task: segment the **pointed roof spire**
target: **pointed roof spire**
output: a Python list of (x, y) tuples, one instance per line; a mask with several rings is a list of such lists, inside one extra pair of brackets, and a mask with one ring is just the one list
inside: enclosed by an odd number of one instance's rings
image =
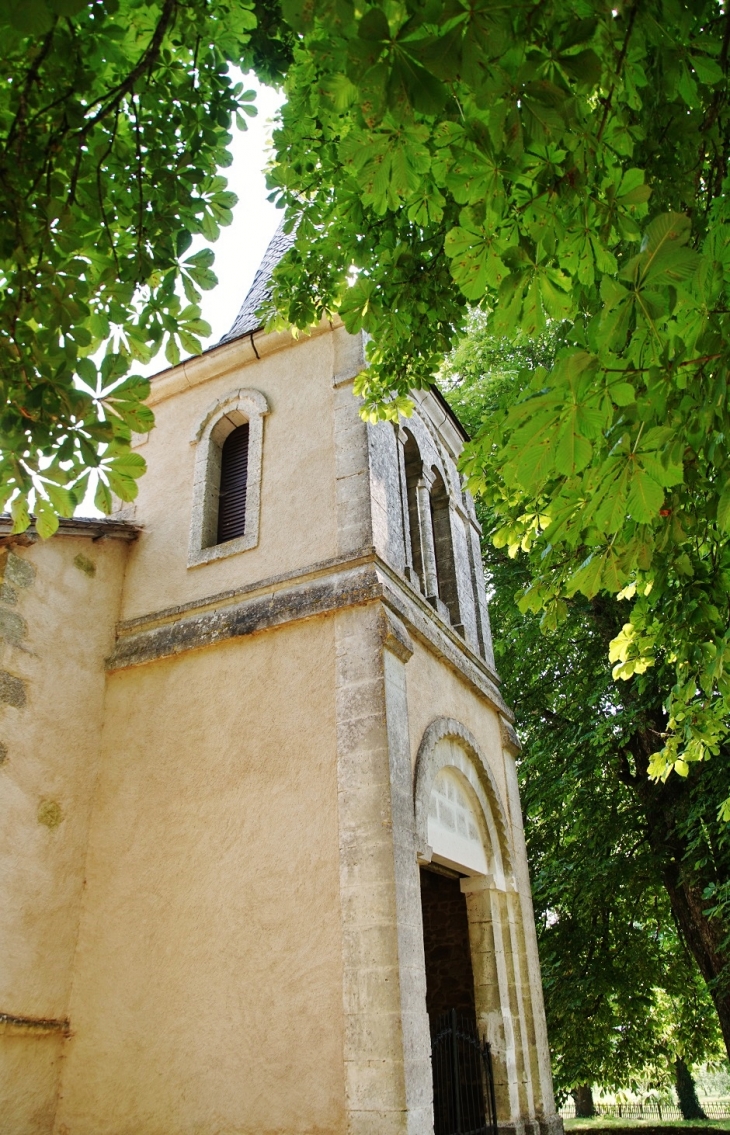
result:
[(220, 344), (231, 341), (260, 329), (262, 325), (261, 320), (256, 314), (259, 308), (271, 298), (271, 279), (273, 271), (285, 254), (293, 245), (296, 233), (284, 233), (284, 222), (283, 218), (268, 246), (239, 312), (231, 328), (220, 340)]

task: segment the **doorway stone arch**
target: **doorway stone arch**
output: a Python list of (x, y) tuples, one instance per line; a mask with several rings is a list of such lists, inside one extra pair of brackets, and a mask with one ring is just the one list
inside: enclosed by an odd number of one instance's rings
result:
[[(466, 905), (476, 1019), (479, 1032), (489, 1040), (493, 1058), (499, 1131), (524, 1130), (526, 1115), (535, 1115), (532, 1067), (528, 1054), (534, 1047), (534, 1031), (521, 909), (513, 872), (513, 857), (507, 815), (497, 781), (475, 737), (460, 721), (440, 716), (429, 725), (419, 747), (415, 770), (414, 799), (416, 847), (422, 870), (448, 871), (458, 883)], [(458, 859), (458, 842), (438, 845), (438, 830), (434, 826), (435, 801), (445, 776), (463, 788), (462, 810), (466, 818), (472, 814), (485, 850), (480, 871), (478, 854)], [(433, 840), (429, 842), (429, 810)]]
[(438, 717), (429, 725), (419, 746), (415, 774), (415, 821), (418, 856), (428, 862), (431, 858), (431, 849), (428, 840), (428, 818), (431, 795), (437, 775), (445, 768), (455, 768), (467, 782), (478, 800), (492, 855), (495, 881), (502, 889), (512, 872), (512, 858), (508, 836), (508, 824), (498, 785), (476, 739), (464, 725), (452, 718)]

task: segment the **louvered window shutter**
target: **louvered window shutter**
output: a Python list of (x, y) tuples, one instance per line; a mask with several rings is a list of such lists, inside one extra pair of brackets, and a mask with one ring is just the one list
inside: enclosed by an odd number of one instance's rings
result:
[(226, 439), (222, 448), (220, 492), (218, 523), (217, 542), (222, 543), (244, 535), (246, 515), (246, 501), (249, 443), (249, 424), (245, 423), (234, 430)]

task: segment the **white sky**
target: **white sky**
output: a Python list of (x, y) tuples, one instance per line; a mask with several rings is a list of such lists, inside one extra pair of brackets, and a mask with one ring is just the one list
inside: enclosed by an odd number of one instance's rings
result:
[[(228, 186), (239, 198), (232, 225), (222, 229), (218, 241), (211, 246), (215, 254), (214, 270), (219, 280), (218, 287), (202, 294), (202, 317), (211, 324), (212, 334), (205, 347), (213, 346), (231, 327), (269, 242), (284, 214), (268, 201), (263, 169), (267, 161), (273, 118), (283, 99), (275, 90), (261, 85), (248, 75), (244, 79), (247, 88), (256, 90), (257, 118), (248, 118), (249, 128), (245, 133), (233, 128), (233, 164), (220, 172), (228, 178)], [(154, 370), (163, 369), (167, 364), (161, 354)], [(195, 242), (192, 250), (206, 245), (202, 239)]]

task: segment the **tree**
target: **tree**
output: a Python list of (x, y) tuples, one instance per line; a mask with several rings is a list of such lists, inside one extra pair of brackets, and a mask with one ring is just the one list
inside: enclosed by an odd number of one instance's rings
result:
[[(612, 649), (618, 678), (628, 678), (664, 660), (666, 709), (645, 764), (651, 775), (686, 774), (689, 763), (718, 753), (730, 728), (727, 535), (730, 524), (727, 383), (730, 255), (728, 186), (730, 11), (709, 0), (585, 0), (391, 0), (356, 7), (352, 0), (273, 0), (250, 6), (229, 0), (96, 0), (3, 0), (17, 27), (3, 96), (5, 207), (10, 217), (0, 320), (14, 345), (2, 359), (8, 402), (2, 486), (21, 528), (34, 473), (42, 531), (52, 530), (53, 510), (73, 507), (64, 486), (101, 461), (109, 487), (128, 497), (143, 466), (127, 452), (125, 430), (149, 426), (140, 382), (108, 388), (129, 355), (171, 337), (168, 358), (196, 346), (198, 286), (210, 281), (208, 260), (180, 262), (190, 231), (214, 234), (233, 202), (213, 171), (223, 158), (230, 114), (244, 103), (226, 75), (227, 62), (254, 63), (261, 77), (286, 75), (286, 95), (270, 186), (297, 231), (296, 245), (279, 269), (275, 305), (281, 320), (303, 327), (337, 310), (350, 330), (368, 331), (370, 366), (359, 383), (367, 414), (389, 417), (408, 411), (410, 389), (427, 385), (463, 325), (467, 301), (492, 308), (501, 334), (536, 336), (553, 320), (566, 323), (564, 342), (549, 372), (535, 372), (519, 403), (495, 414), (474, 439), (465, 463), (473, 489), (486, 492), (508, 544), (540, 548), (542, 567), (528, 601), (557, 620), (571, 595), (625, 594), (633, 603)], [(108, 333), (118, 326), (95, 394), (73, 383), (74, 368)], [(24, 34), (24, 12), (45, 11), (49, 27), (41, 37)], [(180, 277), (189, 279), (188, 308), (173, 296)], [(86, 363), (79, 378), (98, 382)]]
[[(730, 790), (730, 771), (726, 761), (695, 765), (687, 777), (652, 783), (646, 775), (647, 752), (662, 714), (661, 695), (664, 677), (656, 667), (626, 683), (614, 683), (606, 648), (623, 623), (622, 602), (606, 595), (588, 598), (578, 591), (566, 601), (562, 619), (554, 621), (521, 602), (541, 568), (536, 551), (521, 556), (493, 544), (488, 535), (496, 520), (484, 499), (477, 504), (486, 535), (483, 551), (490, 588), (496, 659), (507, 701), (515, 706), (523, 749), (519, 772), (556, 1085), (563, 1091), (594, 1082), (619, 1086), (651, 1065), (655, 1080), (717, 1054), (719, 1029), (730, 1054), (730, 917), (716, 895), (726, 894), (730, 877), (730, 834), (716, 812)], [(539, 341), (500, 338), (491, 331), (492, 319), (475, 312), (467, 335), (442, 371), (442, 388), (471, 431), (519, 398), (520, 372), (547, 365), (562, 341), (559, 327)]]
[(276, 304), (285, 319), (303, 326), (337, 309), (349, 328), (370, 333), (369, 366), (359, 385), (368, 413), (388, 417), (407, 410), (409, 389), (427, 384), (464, 318), (466, 301), (492, 307), (498, 334), (537, 336), (552, 322), (566, 321), (564, 342), (550, 370), (534, 372), (518, 403), (494, 415), (474, 439), (465, 462), (472, 489), (486, 493), (508, 545), (539, 548), (542, 564), (527, 601), (557, 620), (571, 595), (625, 594), (634, 600), (612, 649), (618, 678), (626, 678), (666, 659), (664, 699), (668, 709), (644, 762), (651, 775), (686, 774), (689, 763), (718, 753), (730, 726), (727, 533), (730, 528), (727, 379), (730, 252), (728, 178), (730, 13), (711, 0), (625, 0), (616, 6), (596, 0), (498, 5), (489, 0), (384, 3), (358, 9), (344, 0), (286, 0), (283, 13), (297, 32), (271, 185), (297, 229), (297, 246), (280, 269)]
[[(131, 500), (145, 461), (129, 449), (130, 432), (150, 430), (154, 417), (143, 403), (150, 385), (139, 377), (124, 378), (135, 360), (146, 362), (164, 345), (167, 361), (178, 362), (182, 351), (197, 353), (210, 329), (200, 318), (200, 290), (215, 286), (210, 249), (188, 255), (193, 233), (214, 241), (221, 225), (229, 224), (235, 199), (218, 170), (229, 163), (230, 128), (234, 116), (242, 129), (254, 95), (229, 77), (229, 64), (258, 67), (261, 74), (276, 77), (286, 49), (266, 20), (267, 4), (259, 5), (259, 26), (250, 0), (4, 0), (0, 7), (4, 63), (0, 92), (0, 373), (3, 399), (0, 504), (10, 502), (18, 531), (28, 525), (28, 496), (33, 493), (38, 531), (48, 536), (84, 495), (90, 468), (100, 471), (96, 503), (109, 512), (112, 492)], [(99, 367), (91, 358), (104, 347)]]

